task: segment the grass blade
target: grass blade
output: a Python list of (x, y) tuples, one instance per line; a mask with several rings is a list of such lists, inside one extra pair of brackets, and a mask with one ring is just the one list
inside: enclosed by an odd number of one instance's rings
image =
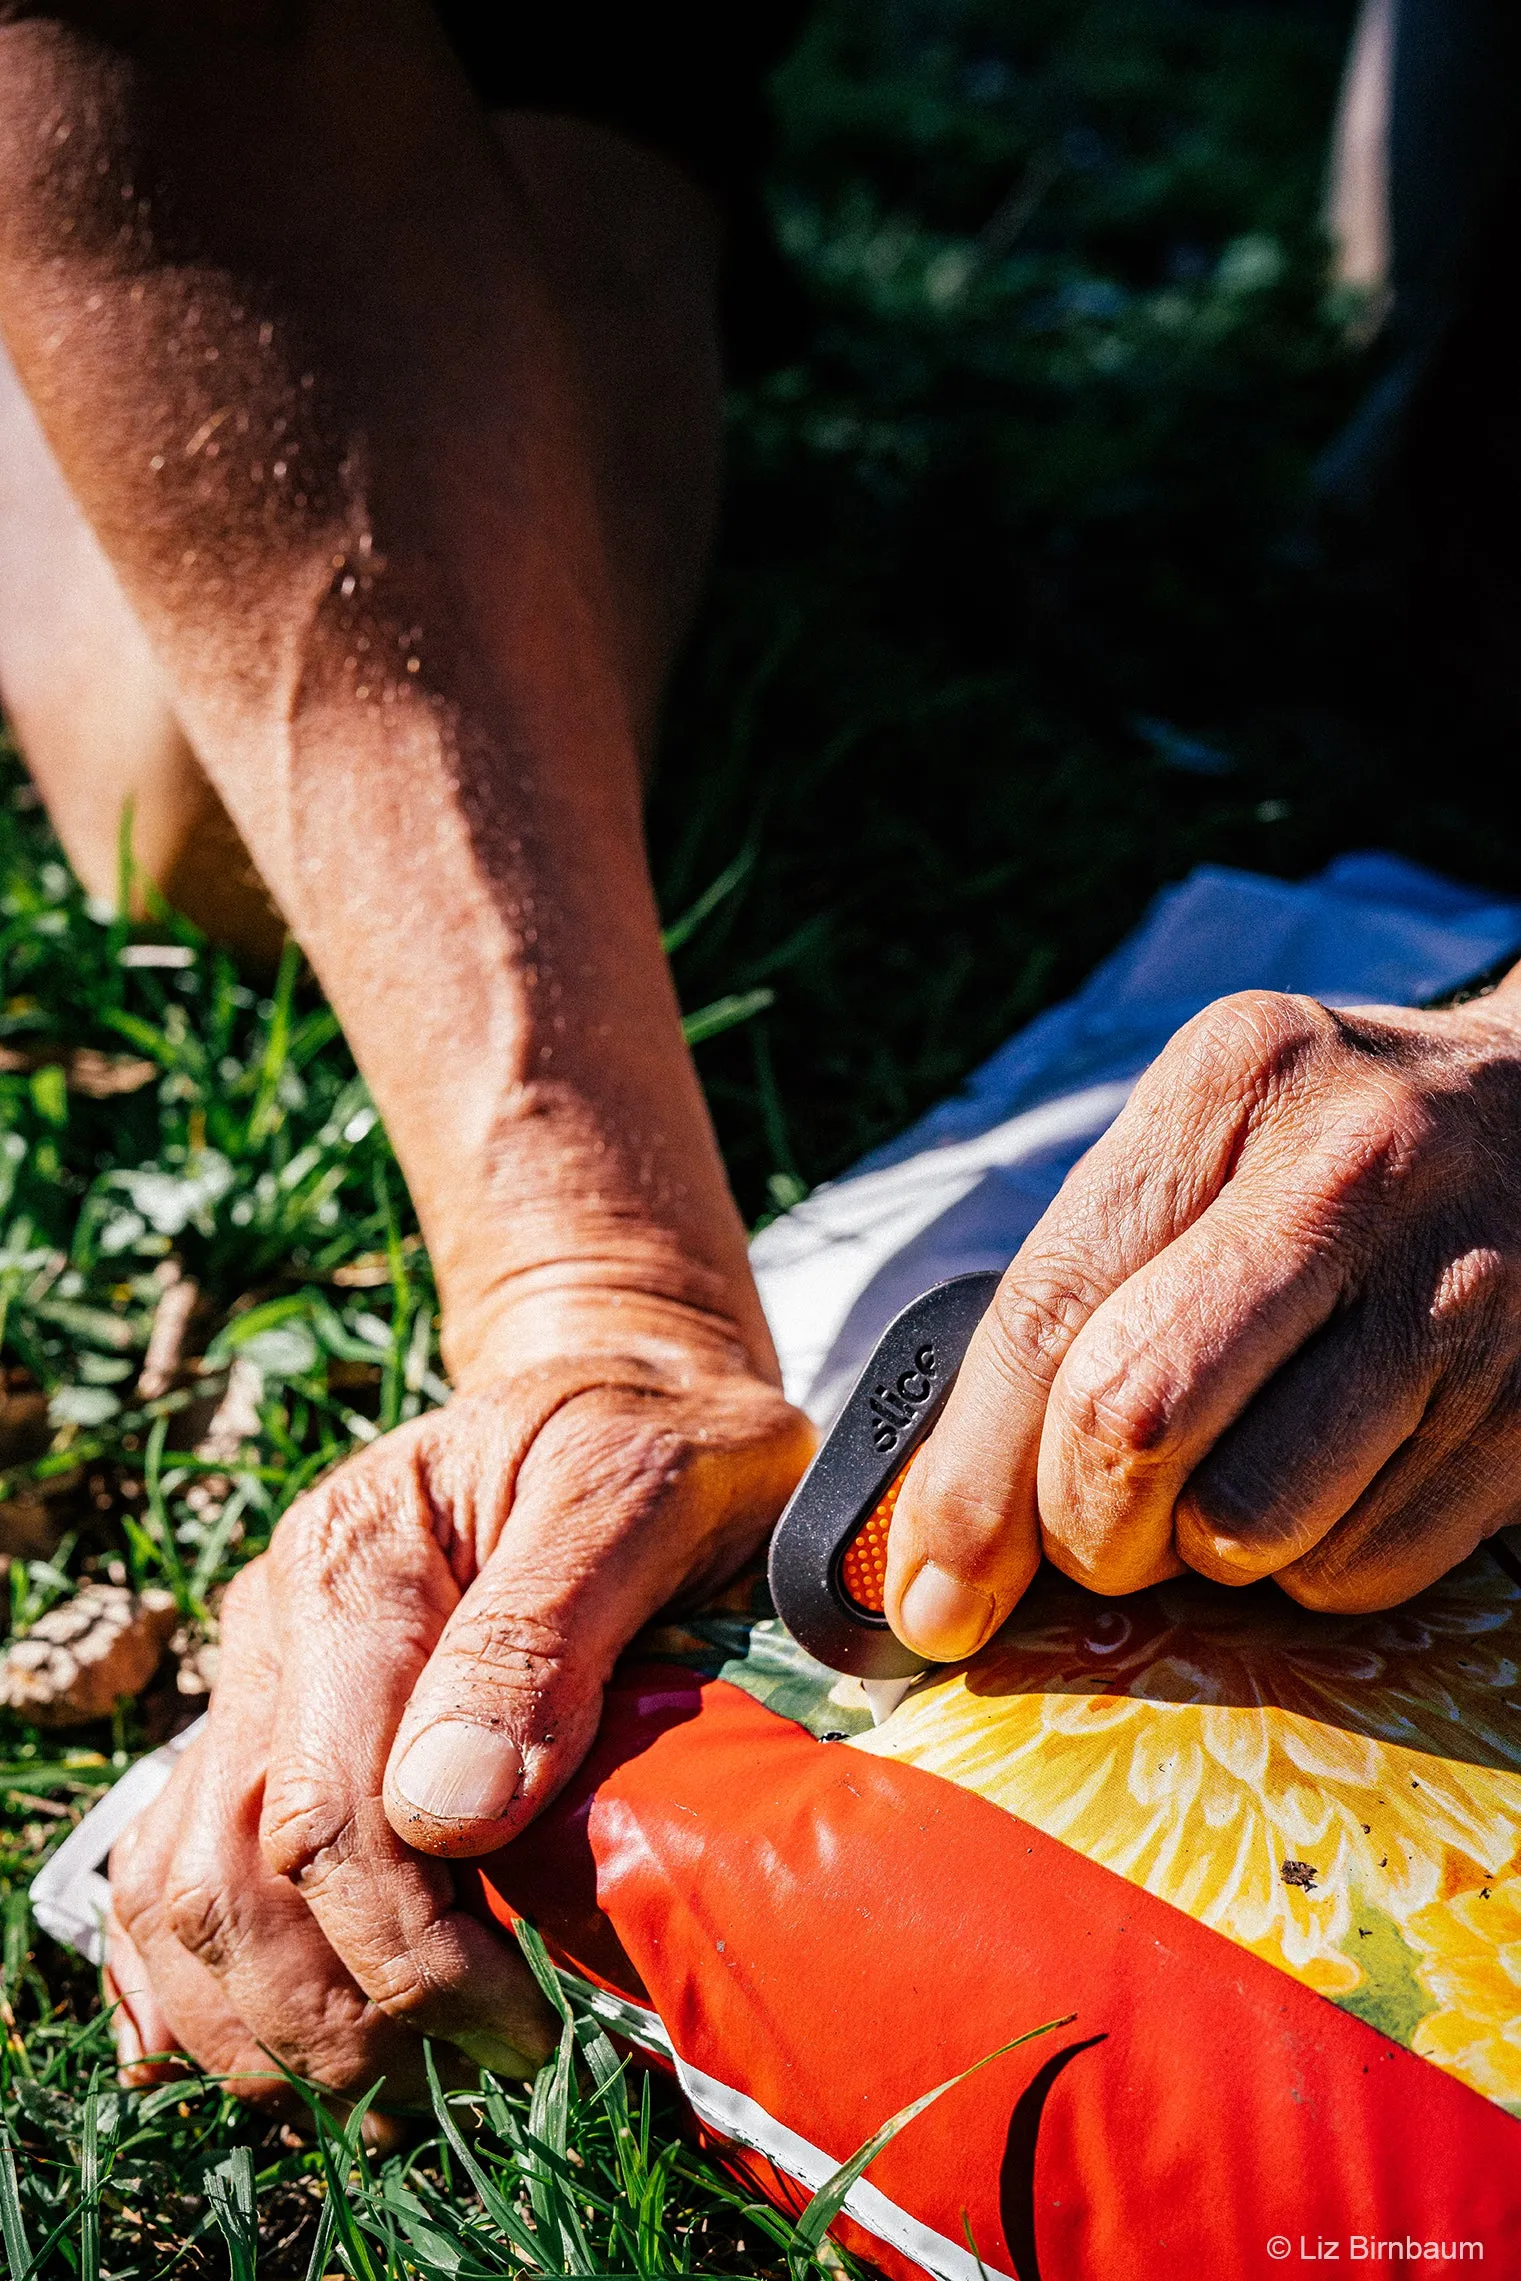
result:
[(712, 881), (709, 887), (662, 933), (662, 946), (667, 956), (673, 956), (697, 931), (709, 915), (744, 882), (754, 867), (757, 850), (751, 843)]
[(245, 1146), (251, 1150), (264, 1141), (280, 1118), (279, 1089), (286, 1066), (291, 1026), (292, 1002), (303, 956), (294, 938), (286, 937), (273, 995), (273, 1005), (260, 1067), (258, 1090), (248, 1123)]
[(334, 2231), (335, 2213), (330, 2194), (323, 2202), (304, 2281), (321, 2281), (328, 2269), (327, 2262)]
[(327, 2189), (326, 2208), (332, 2213), (334, 2233), (354, 2281), (380, 2281), (356, 2220), (349, 2192), (349, 2175), (354, 2165), (357, 2143), (352, 2147), (347, 2136), (335, 2130), (320, 2102), (312, 2103), (317, 2124), (318, 2147)]
[(450, 2112), (438, 2075), (431, 2042), (424, 2044), (425, 2063), (435, 2116), (448, 2146), (475, 2187), (490, 2218), (507, 2239), (537, 2264), (543, 2246), (510, 2206), (468, 2146)]
[(889, 2119), (826, 2182), (812, 2198), (795, 2226), (796, 2238), (809, 2252), (815, 2251), (854, 2186), (874, 2159), (896, 2136), (944, 2094), (980, 2070), (1025, 2043), (1071, 2023), (1077, 2015), (1068, 2014), (1026, 2031), (915, 2099)]
[(93, 2076), (84, 2102), (80, 2170), (80, 2281), (100, 2281), (100, 2189), (98, 2080)]
[(590, 2273), (594, 2268), (568, 2179), (567, 2152), (569, 2147), (577, 2037), (575, 2018), (538, 1932), (520, 1917), (513, 1928), (532, 1974), (563, 2022), (556, 2058), (539, 2072), (534, 2084), (530, 2108), (527, 2163), (530, 2200), (541, 2225), (551, 2236), (558, 2231), (569, 2272)]
[(749, 1020), (772, 1005), (775, 999), (775, 991), (763, 987), (740, 993), (729, 994), (682, 1018), (683, 1036), (690, 1047)]
[(213, 2216), (227, 2244), (231, 2281), (255, 2281), (258, 2253), (257, 2203), (251, 2149), (245, 2145), (237, 2147), (204, 2174), (204, 2190)]
[(4, 2121), (0, 2118), (0, 2238), (4, 2244), (11, 2281), (28, 2281), (34, 2268), (23, 2216), (10, 2132)]
[(536, 1983), (564, 2024), (570, 2024), (573, 2017), (569, 2003), (540, 1934), (528, 1920), (520, 1916), (515, 1919), (513, 1930), (518, 1943)]

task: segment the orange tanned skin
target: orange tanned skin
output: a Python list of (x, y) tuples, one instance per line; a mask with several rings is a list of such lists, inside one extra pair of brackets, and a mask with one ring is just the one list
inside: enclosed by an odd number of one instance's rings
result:
[[(185, 908), (257, 958), (294, 931), (339, 1013), (398, 1150), (437, 1270), (455, 1400), (348, 1462), (292, 1509), (224, 1606), (221, 1673), (205, 1731), (113, 1861), (112, 1973), (125, 2066), (141, 2080), (177, 2045), (254, 2095), (279, 2097), (267, 2054), (350, 2094), (384, 2071), (389, 2106), (421, 2095), (423, 2030), (500, 2069), (531, 2065), (550, 2026), (514, 1950), (458, 1906), (448, 1859), (494, 1851), (527, 1823), (585, 1754), (614, 1658), (649, 1614), (717, 1582), (758, 1546), (808, 1457), (811, 1429), (786, 1402), (663, 958), (640, 830), (641, 757), (702, 570), (717, 482), (716, 211), (672, 163), (572, 119), (482, 112), (421, 0), (85, 0), (0, 18), (0, 694), (81, 877), (108, 894), (122, 803), (133, 798), (142, 859)], [(1131, 1591), (1189, 1564), (1229, 1583), (1273, 1575), (1308, 1606), (1377, 1608), (1420, 1588), (1516, 1515), (1521, 1435), (1521, 995), (1511, 986), (1452, 1013), (1342, 1012), (1264, 994), (1214, 1007), (1174, 1041), (1016, 1259), (891, 1517), (884, 1598), (895, 1630), (933, 1659), (971, 1653), (1005, 1617), (1044, 1554), (1100, 1591)]]
[[(595, 1730), (602, 1677), (642, 1616), (729, 1571), (761, 1538), (808, 1455), (808, 1427), (783, 1401), (736, 1214), (680, 1027), (641, 846), (639, 749), (702, 552), (715, 452), (710, 308), (705, 427), (655, 475), (619, 488), (610, 536), (597, 486), (639, 410), (610, 386), (619, 348), (554, 280), (580, 223), (566, 199), (536, 226), (530, 188), (552, 191), (562, 150), (530, 123), (513, 167), (424, 12), (402, 0), (322, 0), (305, 10), (108, 9), (13, 19), (0, 34), (0, 319), (22, 387), (157, 667), (167, 704), (341, 1015), (403, 1162), (438, 1273), (456, 1404), (353, 1464), (294, 1512), (228, 1615), (232, 1668), (190, 1772), (119, 1869), (116, 1975), (147, 2049), (173, 2040), (236, 2072), (259, 2043), (341, 2087), (386, 2068), (390, 2095), (418, 2088), (421, 2044), (396, 2026), (464, 2037), (479, 2055), (537, 2054), (544, 2026), (511, 1951), (453, 1907), (449, 1871), (414, 1848), (479, 1852), (509, 1836), (575, 1765)], [(590, 136), (582, 171), (638, 172), (645, 221), (711, 265), (715, 228), (699, 193)], [(676, 376), (703, 406), (703, 335)], [(64, 730), (33, 763), (67, 775)]]

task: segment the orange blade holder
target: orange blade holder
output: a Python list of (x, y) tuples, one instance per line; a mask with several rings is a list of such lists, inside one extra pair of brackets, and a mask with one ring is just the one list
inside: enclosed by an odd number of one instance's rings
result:
[(939, 1283), (913, 1302), (890, 1324), (781, 1517), (770, 1548), (769, 1582), (777, 1613), (800, 1646), (828, 1667), (869, 1681), (909, 1680), (925, 1668), (924, 1660), (898, 1642), (882, 1613), (888, 1531), (894, 1506), (912, 1457), (939, 1417), (971, 1339), (1001, 1280), (997, 1273), (976, 1273)]

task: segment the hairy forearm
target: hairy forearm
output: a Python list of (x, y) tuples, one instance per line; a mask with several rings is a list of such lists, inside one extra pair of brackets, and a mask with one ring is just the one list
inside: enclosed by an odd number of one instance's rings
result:
[(0, 323), (59, 460), (160, 656), (179, 715), (344, 1021), (406, 1167), (440, 1273), (453, 1361), (463, 1370), (585, 1332), (562, 1295), (576, 1287), (625, 1290), (630, 1344), (707, 1317), (770, 1366), (739, 1229), (681, 1035), (641, 849), (636, 756), (602, 547), (564, 354), (512, 183), (427, 19), (400, 0), (364, 7), (323, 0), (261, 32), (166, 35), (132, 8), (101, 12), (133, 34), (125, 46), (52, 11), (0, 31)]

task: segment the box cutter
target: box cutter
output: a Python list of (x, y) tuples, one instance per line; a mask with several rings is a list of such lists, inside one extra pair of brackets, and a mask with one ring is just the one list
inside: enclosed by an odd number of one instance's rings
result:
[(908, 1306), (887, 1329), (782, 1515), (769, 1552), (769, 1584), (777, 1614), (799, 1645), (831, 1669), (860, 1678), (875, 1721), (881, 1723), (927, 1664), (893, 1635), (883, 1614), (888, 1530), (908, 1463), (938, 1419), (977, 1326), (1002, 1280), (997, 1273), (976, 1273), (942, 1281)]

